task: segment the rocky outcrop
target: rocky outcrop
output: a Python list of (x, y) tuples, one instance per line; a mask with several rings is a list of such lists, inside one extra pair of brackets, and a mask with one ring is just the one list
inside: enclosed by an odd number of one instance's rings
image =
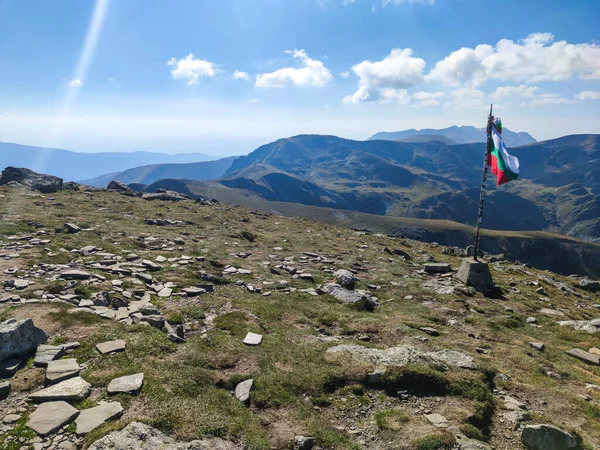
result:
[(25, 356), (35, 350), (39, 345), (47, 342), (47, 337), (45, 333), (34, 325), (32, 319), (26, 319), (21, 321), (17, 321), (13, 319), (0, 323), (0, 361), (6, 360), (12, 358), (17, 358)]
[(143, 199), (148, 200), (177, 201), (191, 199), (187, 196), (174, 191), (164, 190), (160, 189), (154, 193), (144, 193), (142, 196)]
[(63, 189), (63, 179), (50, 175), (40, 174), (26, 168), (16, 168), (10, 166), (3, 170), (0, 179), (0, 185), (5, 185), (11, 182), (15, 182), (32, 189), (37, 190), (43, 193), (53, 193)]
[(117, 190), (117, 191), (133, 193), (135, 191), (134, 190), (121, 181), (113, 180), (108, 184), (107, 189), (112, 190)]
[(88, 450), (242, 450), (242, 447), (229, 441), (217, 438), (198, 440), (183, 443), (179, 443), (155, 429), (147, 425), (137, 422), (133, 422), (122, 430), (113, 432), (93, 443)]
[(373, 311), (378, 304), (377, 299), (368, 291), (359, 290), (355, 291), (346, 289), (335, 283), (328, 283), (317, 288), (317, 292), (326, 293), (334, 297), (342, 303), (355, 306), (355, 307), (369, 311)]
[(570, 320), (562, 321), (558, 322), (560, 326), (565, 326), (573, 328), (576, 330), (580, 330), (585, 331), (591, 334), (594, 334), (600, 332), (600, 317), (599, 319), (587, 320)]

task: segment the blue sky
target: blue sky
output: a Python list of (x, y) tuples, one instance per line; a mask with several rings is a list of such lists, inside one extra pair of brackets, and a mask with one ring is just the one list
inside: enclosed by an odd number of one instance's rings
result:
[(277, 138), (303, 133), (333, 134), (361, 140), (379, 131), (459, 125), (483, 126), (490, 101), (506, 127), (545, 139), (573, 133), (596, 133), (600, 131), (600, 2), (593, 0), (498, 0), (183, 0), (161, 1), (135, 0), (0, 0), (0, 141), (91, 151), (122, 151), (143, 150), (173, 152), (199, 151), (216, 155), (242, 154)]

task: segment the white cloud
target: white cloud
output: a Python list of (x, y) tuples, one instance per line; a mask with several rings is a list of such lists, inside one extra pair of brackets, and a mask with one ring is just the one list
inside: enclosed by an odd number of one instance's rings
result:
[[(502, 101), (502, 105), (507, 106), (512, 104), (511, 100), (521, 100), (520, 106), (539, 106), (544, 105), (568, 103), (567, 99), (556, 93), (539, 93), (539, 87), (535, 86), (520, 85), (518, 86), (505, 86), (499, 87), (489, 95), (490, 99)], [(529, 103), (524, 102), (529, 100)]]
[(370, 88), (366, 86), (361, 86), (354, 94), (344, 97), (343, 102), (348, 103), (371, 102), (379, 102), (386, 103), (395, 102), (404, 105), (410, 103), (410, 96), (406, 89), (388, 88)]
[(259, 99), (255, 98), (253, 98), (248, 101), (251, 103), (258, 103), (259, 101)]
[(443, 92), (431, 92), (419, 91), (412, 94), (411, 98), (417, 101), (419, 106), (434, 106), (439, 105), (439, 101), (437, 99), (445, 95)]
[(273, 72), (260, 74), (256, 76), (255, 87), (262, 87), (308, 86), (322, 87), (329, 83), (333, 78), (332, 74), (324, 65), (321, 61), (315, 60), (309, 57), (304, 49), (296, 50), (290, 51), (285, 52), (291, 54), (293, 58), (301, 63), (302, 67), (300, 68), (289, 67), (280, 69)]
[(405, 88), (412, 87), (423, 80), (423, 71), (425, 67), (425, 61), (420, 58), (413, 58), (411, 49), (393, 49), (387, 57), (380, 61), (373, 62), (366, 60), (353, 66), (352, 70), (359, 78), (359, 88), (354, 94), (344, 98), (344, 102), (377, 101), (389, 101), (390, 97), (397, 99), (403, 104), (404, 100)]
[(172, 58), (167, 62), (167, 66), (171, 68), (171, 74), (174, 79), (187, 79), (187, 84), (190, 85), (197, 84), (200, 77), (213, 77), (220, 71), (214, 63), (196, 58), (191, 53), (184, 58), (178, 59)]
[(576, 95), (576, 98), (580, 100), (600, 100), (600, 92), (596, 91), (582, 91)]
[(530, 99), (536, 97), (540, 87), (534, 86), (520, 85), (518, 86), (506, 86), (498, 87), (494, 92), (490, 94), (490, 98), (495, 99), (502, 99), (506, 98), (517, 97)]
[(455, 89), (449, 92), (449, 94), (452, 100), (451, 104), (455, 106), (460, 106), (466, 108), (483, 108), (487, 106), (485, 100), (485, 93), (480, 90), (467, 87), (463, 87), (461, 88)]
[(112, 82), (116, 81), (115, 78), (111, 77), (108, 77), (108, 81), (111, 82)]
[(74, 79), (69, 81), (68, 80), (67, 85), (70, 87), (80, 87), (84, 84), (83, 83), (81, 80), (77, 79)]
[(534, 81), (550, 80), (555, 81), (566, 80), (577, 76), (583, 79), (600, 79), (600, 44), (570, 44), (565, 41), (554, 42), (554, 36), (549, 33), (535, 33), (518, 42), (506, 39), (500, 40), (495, 47), (485, 44), (479, 45), (474, 48), (462, 48), (452, 53), (436, 65), (427, 76), (427, 79), (442, 81), (451, 85), (467, 84), (477, 86), (490, 79), (505, 81)]
[(10, 114), (6, 112), (1, 112), (0, 110), (0, 117), (9, 117), (10, 115)]
[(560, 95), (561, 94), (551, 93), (539, 94), (535, 99), (531, 101), (530, 106), (538, 106), (554, 104), (561, 104), (570, 102), (565, 98)]
[(235, 79), (239, 79), (248, 80), (249, 78), (249, 76), (247, 72), (239, 71), (240, 70), (235, 70), (233, 74), (233, 76)]
[(350, 76), (350, 72), (347, 70), (340, 73), (340, 75), (341, 77), (346, 79), (347, 78)]

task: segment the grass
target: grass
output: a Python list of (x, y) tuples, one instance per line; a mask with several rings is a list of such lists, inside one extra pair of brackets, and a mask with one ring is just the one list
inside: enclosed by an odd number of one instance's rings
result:
[[(14, 425), (14, 428), (10, 431), (0, 434), (0, 448), (3, 450), (19, 450), (23, 448), (23, 442), (26, 442), (36, 437), (36, 433), (25, 425), (28, 419), (27, 415), (23, 415)], [(24, 448), (30, 448), (29, 446)]]
[(455, 438), (451, 433), (445, 432), (446, 433), (433, 434), (421, 437), (412, 441), (412, 447), (416, 450), (449, 450), (453, 448), (456, 442)]
[(460, 430), (465, 436), (469, 438), (478, 440), (483, 441), (485, 438), (483, 434), (478, 428), (473, 425), (469, 423), (468, 423), (460, 425)]
[(382, 410), (375, 413), (375, 420), (378, 430), (390, 430), (394, 431), (398, 430), (406, 423), (410, 420), (408, 415), (403, 411), (399, 409), (389, 409), (385, 410)]

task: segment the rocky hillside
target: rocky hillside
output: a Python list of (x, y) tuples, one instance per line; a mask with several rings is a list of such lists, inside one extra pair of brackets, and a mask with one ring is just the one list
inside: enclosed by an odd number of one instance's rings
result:
[(600, 448), (600, 283), (587, 278), (562, 276), (488, 254), (496, 289), (481, 293), (462, 283), (457, 272), (465, 253), (462, 249), (358, 231), (306, 219), (270, 215), (240, 207), (188, 199), (166, 193), (138, 197), (127, 191), (64, 190), (46, 195), (15, 183), (0, 187), (0, 321), (0, 449), (192, 449), (458, 449), (501, 450), (593, 449)]

